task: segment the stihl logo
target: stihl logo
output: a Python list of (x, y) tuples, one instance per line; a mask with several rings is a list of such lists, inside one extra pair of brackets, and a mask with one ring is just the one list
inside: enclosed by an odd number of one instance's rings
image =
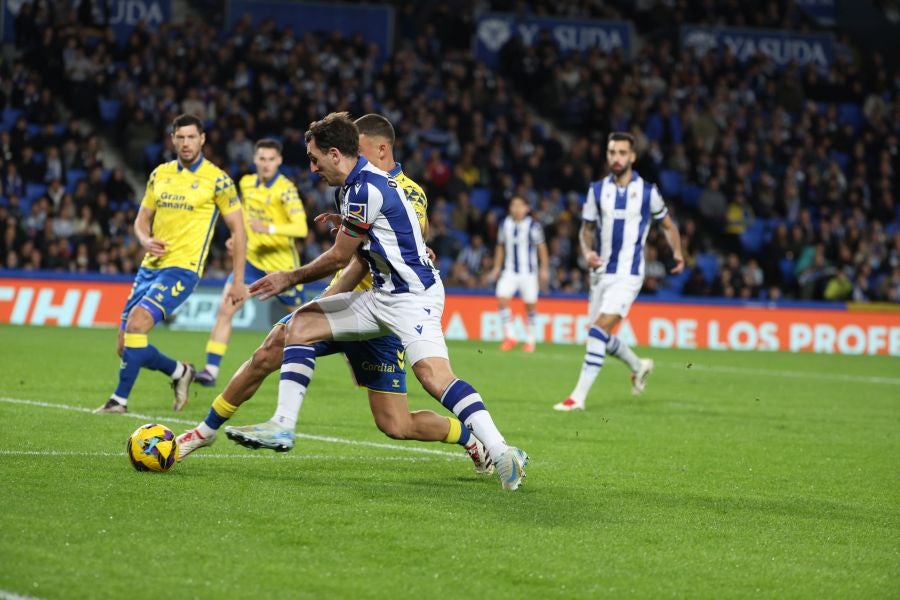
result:
[(47, 287), (31, 287), (27, 286), (15, 287), (0, 285), (0, 306), (6, 303), (13, 304), (8, 323), (37, 325), (54, 324), (61, 326), (72, 326), (89, 327), (95, 325), (95, 318), (102, 296), (102, 291), (90, 289), (83, 290), (71, 289), (64, 291)]

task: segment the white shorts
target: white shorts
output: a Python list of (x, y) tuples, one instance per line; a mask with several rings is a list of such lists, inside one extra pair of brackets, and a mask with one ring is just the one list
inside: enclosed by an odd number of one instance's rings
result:
[(589, 318), (592, 323), (602, 314), (618, 314), (625, 318), (642, 288), (643, 278), (639, 276), (625, 275), (616, 275), (591, 272), (591, 278), (590, 299), (589, 304)]
[(525, 304), (534, 304), (537, 302), (539, 289), (538, 274), (534, 273), (530, 274), (524, 273), (518, 273), (503, 271), (497, 283), (496, 290), (496, 296), (500, 298), (512, 298), (517, 291)]
[(444, 306), (444, 289), (441, 283), (437, 282), (424, 292), (393, 294), (374, 289), (361, 292), (346, 292), (315, 301), (328, 319), (334, 339), (340, 341), (363, 340), (393, 333), (399, 337), (405, 350), (408, 364), (413, 365), (420, 360), (432, 357), (449, 358), (441, 323), (441, 318)]

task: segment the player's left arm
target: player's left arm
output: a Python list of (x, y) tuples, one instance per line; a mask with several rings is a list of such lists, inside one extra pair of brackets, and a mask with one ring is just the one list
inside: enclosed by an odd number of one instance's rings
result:
[(244, 274), (246, 262), (246, 253), (247, 241), (243, 213), (239, 196), (233, 181), (226, 173), (222, 172), (216, 177), (214, 196), (214, 202), (221, 212), (222, 217), (229, 229), (231, 234), (230, 238), (233, 264), (233, 281), (228, 294), (233, 305), (239, 304), (247, 298), (247, 291), (244, 281)]
[(666, 206), (657, 187), (654, 185), (651, 190), (650, 199), (650, 211), (653, 218), (659, 223), (663, 230), (664, 236), (672, 251), (675, 264), (670, 271), (673, 275), (679, 273), (684, 270), (684, 262), (683, 258), (679, 231), (677, 226), (671, 218), (669, 214)]
[(549, 255), (546, 243), (540, 243), (537, 248), (539, 267), (539, 282), (541, 287), (545, 289), (549, 282)]
[(542, 227), (538, 222), (533, 222), (532, 240), (537, 249), (539, 273), (539, 285), (545, 290), (549, 282), (549, 256), (546, 241)]

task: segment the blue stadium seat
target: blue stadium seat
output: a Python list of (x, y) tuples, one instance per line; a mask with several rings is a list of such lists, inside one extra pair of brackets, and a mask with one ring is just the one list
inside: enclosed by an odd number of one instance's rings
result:
[(857, 133), (863, 124), (863, 117), (860, 105), (855, 103), (842, 103), (838, 105), (838, 121), (840, 125), (851, 124)]
[(841, 152), (836, 150), (832, 150), (829, 155), (830, 158), (836, 162), (837, 162), (843, 172), (847, 173), (851, 158), (849, 154)]
[(794, 269), (795, 271), (795, 264), (794, 260), (788, 258), (784, 258), (779, 261), (779, 270), (781, 274), (782, 280), (785, 283), (793, 282), (795, 278)]
[(471, 203), (479, 212), (484, 213), (490, 205), (491, 197), (490, 192), (487, 188), (479, 187), (473, 187), (470, 196)]
[(666, 197), (680, 196), (682, 191), (682, 175), (680, 172), (672, 170), (663, 170), (660, 174), (660, 186), (663, 196)]
[(162, 144), (156, 143), (146, 145), (144, 153), (147, 161), (151, 165), (155, 166), (158, 161), (160, 154), (162, 150)]
[(98, 105), (100, 117), (104, 122), (111, 123), (115, 122), (118, 118), (121, 107), (121, 102), (118, 100), (100, 97), (98, 100)]
[(2, 121), (4, 125), (7, 129), (13, 125), (18, 118), (24, 114), (24, 110), (18, 109), (8, 108), (3, 110), (2, 115)]
[(469, 235), (465, 232), (460, 230), (452, 229), (451, 234), (461, 245), (461, 247), (465, 247), (469, 245)]
[(699, 202), (699, 198), (702, 192), (702, 188), (696, 185), (691, 184), (689, 185), (685, 185), (682, 189), (682, 199), (684, 206), (693, 209), (697, 209)]
[(38, 199), (45, 194), (47, 190), (47, 186), (43, 184), (28, 183), (26, 186), (24, 195), (28, 200), (33, 201)]
[(85, 170), (77, 169), (69, 169), (66, 174), (67, 181), (66, 182), (66, 188), (67, 192), (73, 192), (77, 183), (81, 180), (86, 178), (87, 174)]
[(680, 273), (676, 274), (668, 274), (663, 282), (664, 288), (680, 296), (684, 286), (690, 276), (690, 269), (687, 268)]
[(764, 221), (757, 219), (750, 223), (747, 227), (745, 231), (740, 237), (742, 247), (748, 252), (752, 254), (758, 254), (762, 248), (765, 240), (765, 229), (766, 225)]
[(700, 270), (703, 275), (705, 280), (710, 283), (715, 279), (718, 273), (718, 259), (715, 255), (709, 254), (698, 254), (696, 257), (696, 265)]

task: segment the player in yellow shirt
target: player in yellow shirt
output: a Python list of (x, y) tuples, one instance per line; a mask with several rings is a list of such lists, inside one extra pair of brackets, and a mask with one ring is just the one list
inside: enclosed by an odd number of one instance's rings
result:
[(121, 361), (118, 386), (107, 402), (95, 411), (102, 413), (125, 413), (130, 392), (142, 367), (163, 372), (171, 378), (175, 395), (173, 410), (181, 410), (188, 401), (188, 390), (194, 376), (194, 366), (169, 358), (148, 342), (148, 334), (157, 322), (170, 316), (193, 291), (202, 273), (217, 219), (221, 213), (232, 234), (236, 284), (229, 291), (227, 300), (233, 304), (242, 303), (247, 295), (243, 281), (246, 243), (241, 206), (232, 180), (224, 171), (204, 159), (202, 152), (205, 136), (202, 123), (196, 116), (183, 114), (173, 120), (171, 137), (178, 155), (177, 160), (161, 164), (151, 173), (134, 226), (135, 234), (146, 252), (122, 315), (117, 348)]
[[(399, 338), (392, 334), (371, 340), (346, 342), (323, 342), (315, 345), (317, 357), (344, 352), (358, 386), (366, 388), (373, 417), (379, 429), (391, 438), (461, 444), (472, 459), (479, 473), (492, 473), (493, 466), (482, 445), (457, 418), (442, 416), (427, 410), (409, 412), (407, 400), (405, 358)], [(261, 345), (233, 376), (221, 394), (216, 397), (205, 420), (178, 437), (180, 461), (195, 450), (213, 443), (219, 429), (256, 391), (266, 377), (280, 368), (285, 338), (285, 327), (292, 314), (277, 323)], [(394, 130), (389, 121), (380, 115), (369, 114), (354, 121), (360, 133), (360, 151), (373, 165), (386, 170), (402, 189), (415, 209), (423, 234), (427, 227), (427, 198), (421, 187), (402, 172), (401, 165), (393, 159)], [(299, 410), (299, 404), (279, 407), (270, 423), (226, 428), (227, 436), (241, 445), (287, 451), (293, 447), (295, 426)], [(323, 296), (356, 289), (363, 290), (372, 287), (372, 279), (365, 262), (357, 258), (342, 272), (337, 273)], [(338, 215), (318, 215), (317, 223)]]
[[(293, 239), (306, 237), (308, 229), (305, 211), (295, 185), (279, 171), (282, 161), (282, 145), (275, 139), (261, 139), (255, 143), (254, 163), (258, 172), (243, 176), (239, 185), (243, 203), (247, 240), (246, 263), (243, 282), (248, 285), (268, 272), (294, 269), (300, 266), (300, 259)], [(234, 304), (228, 300), (233, 277), (229, 277), (206, 348), (206, 367), (196, 375), (196, 381), (207, 387), (214, 386), (232, 330), (232, 319), (244, 303)], [(278, 300), (291, 311), (303, 304), (302, 284), (277, 296)]]

